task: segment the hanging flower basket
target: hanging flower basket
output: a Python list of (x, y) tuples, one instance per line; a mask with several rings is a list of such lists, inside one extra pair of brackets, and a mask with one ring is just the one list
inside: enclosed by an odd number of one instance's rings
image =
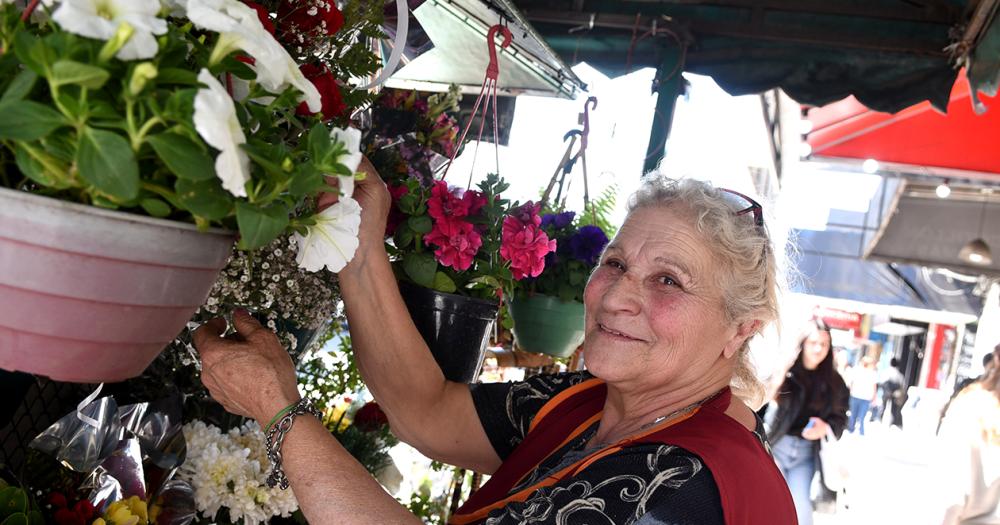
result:
[(61, 381), (86, 382), (119, 381), (138, 375), (175, 336), (204, 301), (220, 270), (224, 267), (235, 238), (223, 230), (198, 231), (193, 225), (141, 216), (62, 201), (15, 190), (0, 188), (0, 368), (42, 375)]
[(446, 378), (455, 382), (471, 383), (476, 380), (483, 361), (490, 336), (499, 308), (499, 302), (441, 292), (401, 282), (400, 291), (418, 331), (427, 343)]
[(569, 357), (584, 340), (584, 305), (576, 301), (565, 302), (555, 297), (538, 294), (525, 298), (519, 297), (510, 302), (510, 312), (514, 322), (513, 333), (517, 344), (523, 350), (534, 353), (541, 353), (561, 358)]

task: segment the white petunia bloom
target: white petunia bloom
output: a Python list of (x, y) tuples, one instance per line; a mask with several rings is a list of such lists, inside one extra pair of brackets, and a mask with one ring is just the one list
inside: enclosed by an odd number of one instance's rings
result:
[(361, 208), (359, 203), (350, 197), (341, 197), (339, 201), (316, 215), (317, 224), (308, 228), (307, 235), (303, 237), (297, 233), (294, 235), (298, 248), (296, 260), (299, 266), (307, 271), (314, 272), (326, 267), (333, 272), (339, 272), (352, 260), (359, 245), (358, 235), (361, 219)]
[(215, 163), (216, 175), (221, 179), (224, 189), (238, 197), (247, 197), (245, 186), (250, 179), (250, 165), (248, 154), (239, 146), (247, 142), (236, 114), (235, 106), (231, 97), (215, 77), (206, 69), (202, 69), (198, 76), (198, 81), (209, 87), (199, 89), (195, 97), (193, 121), (200, 136), (210, 145), (220, 151)]
[(356, 171), (362, 159), (361, 146), (361, 132), (359, 129), (350, 127), (346, 129), (336, 128), (331, 129), (331, 138), (345, 146), (347, 153), (340, 156), (336, 161), (345, 165), (352, 173)]
[(103, 40), (108, 40), (114, 36), (123, 22), (130, 24), (134, 29), (134, 33), (117, 53), (117, 58), (124, 60), (148, 59), (154, 57), (159, 49), (155, 36), (167, 33), (167, 22), (157, 16), (161, 7), (159, 0), (63, 0), (52, 16), (53, 20), (66, 31), (86, 37)]
[(311, 112), (319, 112), (322, 108), (321, 95), (314, 85), (304, 77), (295, 61), (278, 41), (266, 30), (253, 9), (236, 0), (188, 0), (187, 9), (187, 16), (196, 27), (220, 33), (220, 39), (216, 46), (227, 53), (238, 48), (254, 58), (255, 63), (252, 67), (257, 72), (257, 81), (266, 89), (274, 93), (281, 93), (289, 84), (303, 93), (303, 98)]

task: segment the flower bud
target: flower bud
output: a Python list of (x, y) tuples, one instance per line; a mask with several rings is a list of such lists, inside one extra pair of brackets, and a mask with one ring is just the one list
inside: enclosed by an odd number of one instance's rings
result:
[(104, 63), (111, 59), (128, 41), (135, 34), (135, 28), (127, 22), (122, 21), (119, 25), (115, 33), (105, 44), (99, 53), (98, 60), (99, 63)]
[(149, 80), (156, 78), (158, 74), (156, 66), (151, 62), (144, 62), (137, 65), (133, 70), (128, 86), (128, 91), (133, 97), (138, 95), (142, 92)]

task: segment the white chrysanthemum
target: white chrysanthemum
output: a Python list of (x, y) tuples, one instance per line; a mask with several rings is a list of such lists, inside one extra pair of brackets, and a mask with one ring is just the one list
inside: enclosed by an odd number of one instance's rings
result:
[(221, 508), (226, 508), (232, 521), (252, 525), (267, 523), (274, 516), (289, 516), (299, 507), (292, 491), (268, 488), (265, 481), (269, 469), (264, 444), (264, 436), (257, 424), (252, 422), (224, 433), (217, 427), (208, 425), (201, 421), (195, 421), (184, 426), (184, 434), (187, 441), (187, 458), (177, 475), (191, 483), (195, 491), (195, 502), (198, 511), (206, 518), (213, 518)]
[(203, 68), (198, 76), (198, 81), (208, 86), (198, 90), (194, 100), (194, 110), (193, 121), (200, 136), (210, 145), (220, 151), (215, 163), (216, 175), (221, 179), (223, 188), (238, 197), (247, 197), (245, 186), (250, 178), (250, 164), (248, 155), (240, 146), (247, 141), (239, 122), (233, 100), (218, 80), (214, 78), (208, 70)]
[(358, 237), (361, 218), (361, 208), (359, 203), (351, 197), (341, 197), (339, 201), (313, 217), (318, 223), (307, 228), (308, 232), (304, 237), (296, 233), (294, 237), (298, 246), (297, 264), (306, 271), (317, 272), (325, 266), (332, 272), (339, 272), (352, 260), (359, 245)]
[(277, 40), (266, 30), (253, 9), (237, 0), (189, 0), (187, 6), (187, 16), (196, 27), (220, 33), (220, 39), (216, 47), (226, 54), (237, 49), (244, 51), (256, 60), (253, 66), (257, 74), (257, 81), (265, 88), (273, 93), (281, 93), (289, 84), (303, 93), (303, 98), (311, 112), (319, 112), (322, 108), (321, 96), (318, 90), (301, 72), (297, 63)]
[(165, 34), (167, 30), (166, 21), (157, 16), (161, 8), (159, 0), (63, 0), (52, 16), (53, 20), (68, 32), (95, 39), (108, 40), (114, 36), (123, 22), (130, 24), (135, 32), (116, 54), (119, 59), (124, 60), (149, 59), (155, 56), (158, 50), (158, 45), (155, 36)]

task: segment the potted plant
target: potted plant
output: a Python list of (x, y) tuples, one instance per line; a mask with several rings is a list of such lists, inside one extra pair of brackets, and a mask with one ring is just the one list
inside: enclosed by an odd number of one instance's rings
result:
[(589, 213), (579, 216), (573, 211), (553, 211), (542, 216), (541, 227), (558, 245), (558, 249), (546, 256), (544, 271), (536, 278), (525, 281), (510, 304), (515, 342), (523, 351), (542, 353), (561, 358), (570, 356), (584, 340), (584, 314), (583, 295), (586, 283), (609, 239), (606, 232), (611, 231), (605, 214), (615, 206), (613, 189), (605, 194), (593, 205), (606, 213)]
[[(299, 265), (311, 271), (324, 267), (337, 272), (354, 253), (360, 209), (349, 195), (360, 154), (358, 131), (330, 128), (321, 111), (336, 111), (335, 94), (345, 105), (351, 98), (339, 92), (333, 71), (310, 50), (291, 55), (273, 34), (291, 38), (306, 33), (308, 20), (294, 3), (274, 2), (270, 9), (233, 0), (161, 3), (157, 0), (106, 3), (93, 0), (64, 0), (21, 8), (11, 3), (0, 5), (0, 254), (0, 366), (69, 381), (114, 381), (137, 375), (178, 332), (205, 299), (237, 236), (239, 250), (255, 250), (285, 233), (296, 236)], [(323, 191), (341, 191), (340, 203), (320, 212), (313, 199)], [(357, 73), (375, 67), (362, 49), (346, 67)], [(335, 20), (325, 8), (319, 32), (327, 32)], [(336, 242), (345, 256), (326, 257), (328, 244)], [(354, 30), (372, 31), (370, 19), (355, 20)], [(334, 45), (339, 41), (333, 37), (320, 43)]]
[[(375, 104), (389, 107), (396, 114), (395, 123), (411, 123), (390, 128), (395, 136), (380, 136), (378, 127), (368, 138), (370, 156), (385, 179), (393, 200), (387, 230), (387, 245), (405, 302), (416, 324), (446, 376), (453, 381), (472, 382), (477, 376), (504, 293), (511, 294), (516, 281), (538, 275), (544, 266), (544, 256), (557, 247), (540, 228), (539, 206), (531, 203), (519, 205), (501, 197), (508, 186), (498, 175), (490, 175), (474, 189), (457, 187), (435, 177), (433, 154), (446, 154), (448, 148), (459, 147), (450, 141), (457, 136), (457, 125), (445, 112), (458, 94), (426, 96), (415, 93), (390, 93), (384, 95)], [(413, 112), (412, 120), (399, 113)], [(425, 162), (410, 162), (415, 159), (429, 159)]]

